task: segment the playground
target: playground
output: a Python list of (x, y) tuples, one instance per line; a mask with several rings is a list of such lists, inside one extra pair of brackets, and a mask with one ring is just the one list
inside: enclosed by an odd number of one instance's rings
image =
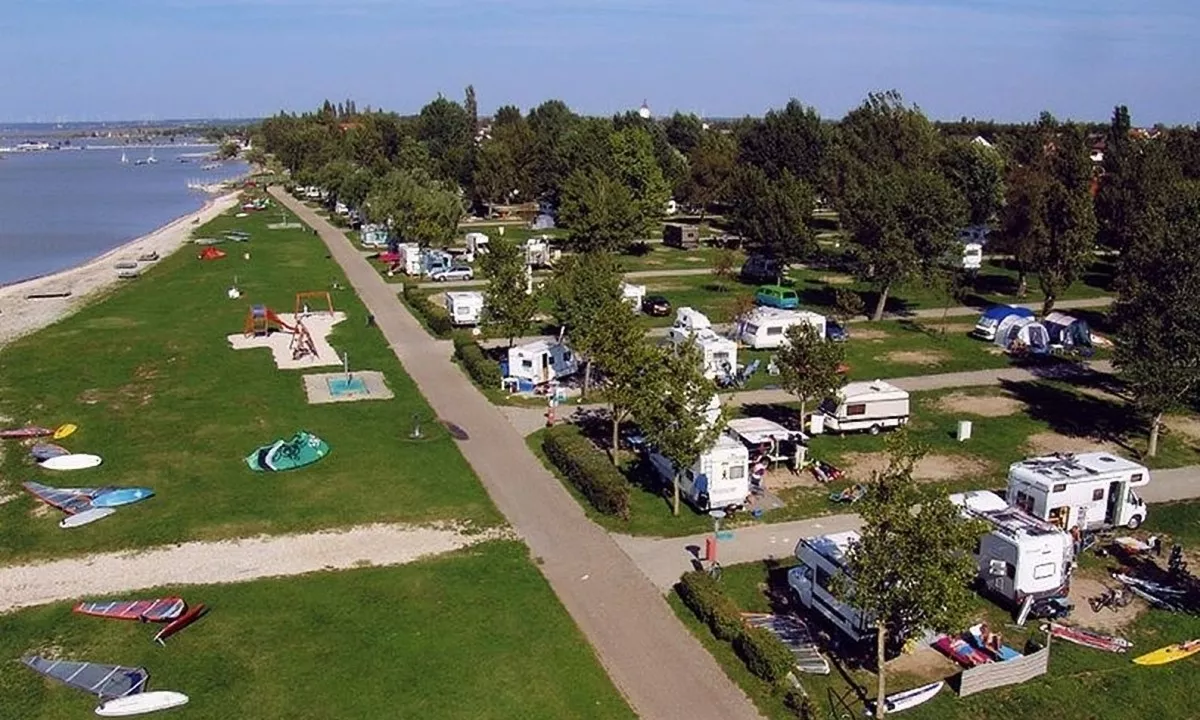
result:
[[(264, 305), (251, 305), (246, 315), (242, 333), (226, 336), (233, 349), (270, 348), (278, 369), (292, 369), (342, 365), (344, 361), (327, 341), (333, 326), (345, 320), (345, 313), (335, 311), (328, 292), (303, 292), (297, 294), (293, 313), (278, 313)], [(320, 309), (312, 309), (319, 305)]]

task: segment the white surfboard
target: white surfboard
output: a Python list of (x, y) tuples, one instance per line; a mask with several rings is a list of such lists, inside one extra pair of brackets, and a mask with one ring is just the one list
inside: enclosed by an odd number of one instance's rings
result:
[(82, 526), (103, 518), (115, 513), (117, 511), (113, 508), (93, 508), (83, 512), (69, 516), (60, 521), (60, 528), (70, 528)]
[(188, 697), (181, 693), (169, 691), (153, 691), (128, 696), (108, 701), (98, 706), (95, 710), (96, 715), (106, 717), (119, 717), (137, 715), (167, 709), (184, 705), (189, 701)]
[(69, 454), (55, 457), (42, 461), (39, 465), (43, 468), (51, 470), (75, 470), (91, 468), (98, 466), (103, 462), (101, 456), (90, 454)]

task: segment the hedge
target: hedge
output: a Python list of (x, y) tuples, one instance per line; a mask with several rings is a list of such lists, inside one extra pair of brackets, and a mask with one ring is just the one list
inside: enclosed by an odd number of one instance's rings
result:
[[(449, 316), (441, 312), (429, 301), (428, 297), (418, 292), (416, 286), (405, 283), (403, 287), (402, 294), (406, 303), (415, 314), (419, 315), (432, 334), (438, 337), (445, 337), (451, 334), (453, 328)], [(495, 384), (499, 386), (499, 379)]]
[(543, 450), (550, 460), (589, 501), (598, 512), (628, 520), (630, 513), (630, 486), (627, 480), (599, 448), (572, 426), (562, 425), (547, 429), (542, 444)]
[(768, 683), (774, 684), (784, 679), (791, 671), (796, 661), (791, 651), (775, 634), (764, 628), (746, 627), (734, 642), (734, 648), (751, 672)]
[(462, 333), (453, 335), (453, 339), (456, 357), (471, 378), (483, 388), (500, 389), (502, 379), (499, 364), (494, 361), (486, 355), (480, 345), (468, 336)]

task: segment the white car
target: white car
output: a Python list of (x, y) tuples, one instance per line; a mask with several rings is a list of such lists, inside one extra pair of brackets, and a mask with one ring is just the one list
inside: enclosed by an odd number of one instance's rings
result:
[(473, 280), (473, 269), (466, 266), (453, 266), (446, 269), (434, 271), (430, 276), (432, 280), (440, 282), (469, 280)]

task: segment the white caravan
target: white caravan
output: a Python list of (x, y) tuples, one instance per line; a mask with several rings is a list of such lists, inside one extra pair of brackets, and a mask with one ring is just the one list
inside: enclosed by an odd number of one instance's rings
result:
[(753, 349), (776, 349), (788, 343), (787, 332), (791, 327), (805, 323), (811, 325), (819, 337), (824, 339), (826, 334), (826, 317), (810, 311), (798, 310), (789, 310), (764, 306), (759, 306), (750, 312), (738, 323), (735, 333), (735, 339)]
[(550, 268), (561, 256), (561, 251), (552, 248), (550, 236), (530, 237), (525, 242), (526, 265), (535, 268)]
[(702, 354), (703, 371), (706, 378), (711, 379), (733, 375), (737, 370), (737, 343), (719, 335), (713, 330), (710, 322), (704, 314), (690, 307), (682, 307), (678, 309), (675, 322), (668, 331), (668, 338), (673, 345), (677, 347), (693, 339)]
[(978, 563), (980, 583), (988, 593), (1019, 608), (1028, 596), (1038, 599), (1067, 593), (1074, 562), (1074, 544), (1070, 534), (1058, 527), (1009, 505), (1003, 498), (990, 491), (971, 491), (950, 496), (950, 500), (961, 508), (965, 516), (984, 520), (992, 529), (981, 538), (973, 553)]
[(397, 248), (397, 252), (399, 256), (397, 263), (399, 267), (406, 275), (413, 276), (418, 276), (422, 274), (422, 253), (420, 247), (417, 243), (400, 243)]
[(1132, 489), (1149, 483), (1150, 471), (1144, 466), (1107, 452), (1090, 452), (1075, 454), (1057, 454), (1027, 459), (1011, 464), (1008, 476), (1007, 499), (1010, 504), (1066, 530), (1077, 527), (1082, 530), (1119, 526), (1135, 529), (1145, 521), (1148, 509), (1145, 503)]
[(795, 594), (801, 606), (817, 612), (848, 636), (852, 642), (859, 643), (875, 635), (872, 618), (853, 606), (838, 599), (834, 592), (834, 578), (846, 572), (846, 557), (851, 546), (859, 540), (859, 534), (853, 531), (801, 539), (794, 552), (800, 563), (789, 571), (787, 577), (788, 585)]
[[(721, 434), (713, 446), (701, 456), (693, 466), (685, 470), (680, 479), (681, 496), (701, 512), (706, 512), (711, 509), (740, 509), (745, 505), (750, 494), (749, 465), (749, 452), (741, 442), (726, 434)], [(666, 484), (670, 485), (674, 480), (675, 466), (670, 459), (652, 450), (648, 455), (649, 461)]]
[(632, 309), (636, 312), (641, 311), (642, 303), (646, 295), (647, 289), (645, 285), (636, 285), (622, 282), (620, 288), (623, 301), (631, 305)]
[(849, 382), (840, 391), (838, 397), (825, 400), (818, 408), (823, 417), (823, 427), (838, 433), (864, 430), (874, 435), (885, 429), (898, 427), (907, 423), (910, 415), (909, 392), (882, 380)]
[(803, 466), (806, 460), (808, 436), (802, 432), (789, 429), (773, 421), (759, 417), (744, 417), (728, 420), (727, 432), (742, 442), (755, 457), (761, 456), (769, 462), (790, 462), (797, 469)]
[(478, 325), (481, 320), (484, 304), (484, 294), (477, 291), (452, 291), (445, 293), (445, 306), (452, 324), (456, 326), (471, 326)]
[(476, 256), (486, 254), (488, 250), (489, 237), (485, 234), (477, 232), (470, 232), (465, 235), (468, 260), (469, 262), (473, 261)]
[(508, 352), (508, 361), (507, 378), (514, 378), (528, 381), (536, 385), (545, 384), (575, 374), (578, 369), (578, 362), (573, 351), (564, 343), (558, 341), (538, 340), (527, 344), (511, 347)]
[(962, 245), (962, 269), (970, 271), (977, 271), (982, 267), (983, 253), (983, 245), (975, 242), (969, 242)]

